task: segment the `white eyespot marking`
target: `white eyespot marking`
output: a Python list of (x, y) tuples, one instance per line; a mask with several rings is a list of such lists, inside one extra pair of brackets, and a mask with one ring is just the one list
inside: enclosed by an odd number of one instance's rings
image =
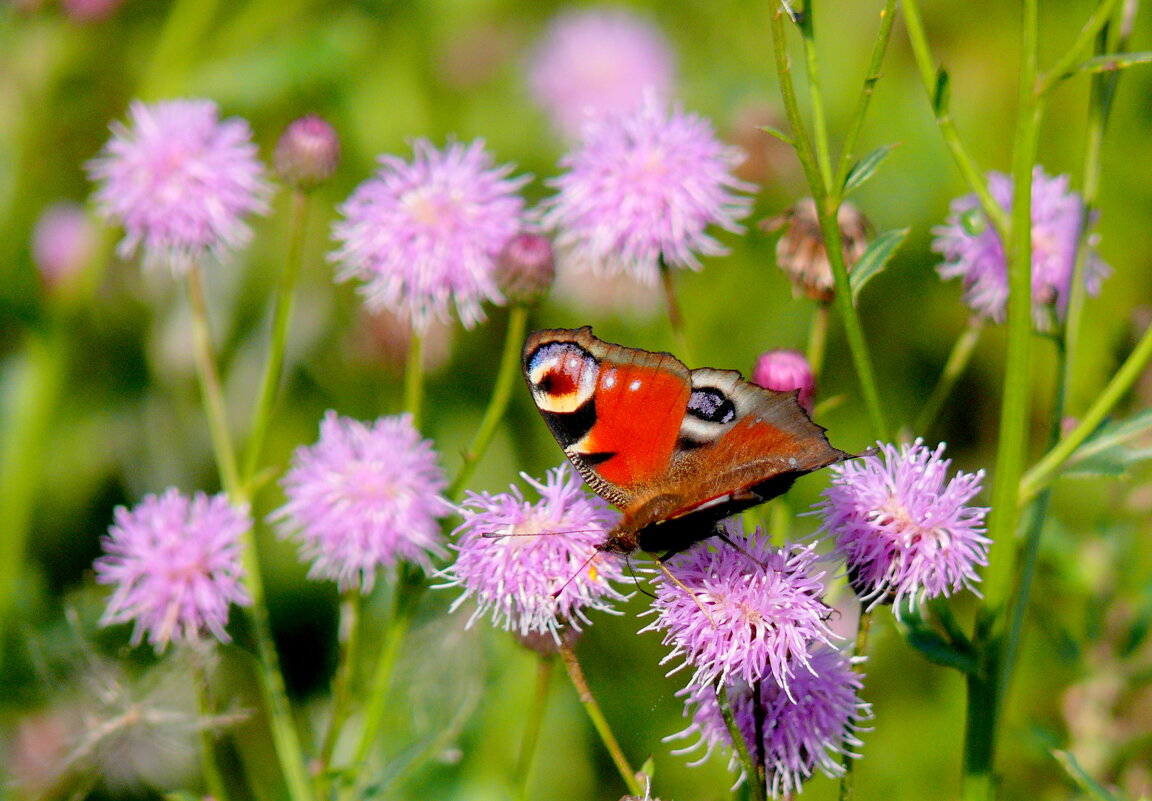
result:
[(530, 357), (527, 372), (535, 402), (543, 411), (555, 413), (567, 413), (575, 411), (593, 397), (599, 373), (599, 364), (595, 358), (581, 347), (571, 343), (555, 342), (540, 347)]
[(601, 388), (607, 390), (613, 388), (616, 384), (616, 370), (612, 368), (608, 368), (603, 374), (600, 379), (600, 384)]
[(798, 462), (795, 457), (789, 457), (788, 462), (789, 466), (793, 468), (798, 468)]
[(629, 386), (630, 391), (636, 391), (640, 389), (642, 385), (642, 381), (639, 379), (635, 379)]

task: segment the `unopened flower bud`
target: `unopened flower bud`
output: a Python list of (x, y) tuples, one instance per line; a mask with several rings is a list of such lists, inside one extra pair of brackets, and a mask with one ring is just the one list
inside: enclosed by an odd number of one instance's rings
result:
[(766, 352), (758, 358), (752, 376), (752, 381), (760, 386), (777, 391), (787, 391), (798, 390), (798, 402), (811, 415), (815, 391), (815, 381), (811, 368), (804, 355), (794, 350), (777, 349)]
[(49, 291), (59, 291), (67, 287), (91, 260), (98, 245), (99, 237), (94, 225), (80, 205), (69, 203), (58, 203), (48, 208), (39, 218), (34, 229), (32, 249), (33, 257), (44, 285)]
[[(815, 202), (810, 198), (804, 198), (780, 215), (764, 220), (760, 226), (769, 233), (785, 228), (776, 245), (777, 264), (791, 278), (797, 294), (804, 293), (811, 299), (827, 303), (833, 299), (835, 291), (834, 279), (819, 223)], [(867, 248), (870, 223), (853, 204), (844, 202), (839, 209), (838, 218), (846, 267), (850, 272)]]
[(277, 143), (274, 159), (276, 171), (287, 184), (303, 191), (309, 191), (325, 183), (335, 171), (340, 159), (340, 142), (336, 131), (327, 121), (316, 115), (308, 115), (291, 122)]
[(521, 233), (511, 238), (505, 246), (497, 263), (495, 277), (499, 289), (510, 303), (521, 304), (531, 304), (540, 300), (550, 289), (555, 276), (552, 246), (548, 238), (537, 234)]

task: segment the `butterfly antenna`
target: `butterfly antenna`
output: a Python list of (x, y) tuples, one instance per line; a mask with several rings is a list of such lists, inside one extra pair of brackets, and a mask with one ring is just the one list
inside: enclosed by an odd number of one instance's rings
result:
[(558, 589), (551, 593), (551, 598), (556, 599), (562, 593), (573, 580), (585, 570), (600, 552), (599, 550), (594, 550), (592, 554), (581, 564), (580, 568), (571, 575)]
[(556, 535), (584, 534), (591, 533), (599, 533), (601, 529), (592, 529), (578, 530), (553, 530), (534, 532), (516, 532), (512, 531), (496, 532), (483, 532), (480, 536), (486, 539), (495, 539), (515, 537), (532, 537)]

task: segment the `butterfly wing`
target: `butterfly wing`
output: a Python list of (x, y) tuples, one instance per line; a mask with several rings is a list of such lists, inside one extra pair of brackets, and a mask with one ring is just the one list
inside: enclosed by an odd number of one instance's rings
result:
[(528, 337), (522, 353), (522, 368), (536, 405), (549, 428), (578, 472), (595, 492), (622, 509), (628, 507), (671, 468), (691, 392), (690, 373), (686, 366), (670, 354), (649, 352), (604, 342), (593, 336), (590, 327), (537, 331)]

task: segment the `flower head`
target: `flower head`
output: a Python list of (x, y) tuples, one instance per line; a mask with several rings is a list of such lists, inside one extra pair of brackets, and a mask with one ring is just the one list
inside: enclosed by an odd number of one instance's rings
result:
[[(1069, 176), (1048, 177), (1040, 166), (1035, 166), (1032, 178), (1032, 283), (1034, 324), (1038, 330), (1051, 330), (1053, 317), (1061, 323), (1066, 315), (1075, 268), (1076, 254), (1082, 236), (1089, 236), (1083, 274), (1084, 285), (1089, 294), (1096, 295), (1111, 269), (1098, 256), (1095, 247), (1098, 236), (1086, 234), (1091, 224), (1080, 196), (1069, 189)], [(1003, 323), (1008, 294), (1007, 262), (1003, 244), (998, 234), (982, 212), (976, 194), (969, 194), (952, 201), (946, 225), (935, 227), (932, 249), (946, 259), (937, 269), (942, 278), (962, 278), (965, 289), (964, 300), (977, 314)], [(990, 193), (1007, 212), (1011, 209), (1013, 189), (1011, 176), (993, 172), (988, 175)]]
[(984, 472), (958, 474), (946, 481), (950, 460), (943, 458), (944, 444), (931, 451), (919, 438), (910, 446), (897, 448), (880, 442), (878, 452), (832, 466), (833, 479), (817, 511), (824, 517), (820, 532), (832, 538), (836, 555), (845, 561), (850, 581), (860, 597), (870, 608), (881, 602), (894, 602), (898, 611), (904, 598), (912, 602), (952, 593), (979, 580), (975, 566), (987, 564), (988, 539), (984, 535), (983, 520), (988, 509), (966, 505), (979, 491)]
[(97, 231), (82, 207), (71, 203), (57, 203), (47, 208), (37, 221), (34, 231), (32, 248), (33, 257), (45, 286), (51, 289), (68, 284), (70, 279), (82, 270), (94, 254), (98, 241)]
[(327, 182), (337, 168), (340, 158), (340, 140), (333, 126), (324, 119), (313, 113), (299, 118), (290, 123), (278, 141), (274, 156), (276, 171), (286, 183), (304, 191), (309, 191)]
[(109, 625), (133, 621), (132, 645), (139, 644), (145, 635), (158, 653), (164, 651), (170, 641), (185, 642), (196, 640), (206, 631), (225, 643), (230, 640), (225, 629), (230, 604), (248, 605), (251, 601), (243, 585), (239, 540), (252, 526), (247, 511), (234, 508), (224, 495), (209, 496), (198, 492), (190, 499), (172, 488), (160, 496), (148, 495), (134, 508), (116, 507), (115, 522), (101, 542), (105, 553), (94, 562), (97, 582), (116, 585), (100, 624)]
[(482, 301), (502, 302), (493, 274), (496, 261), (508, 240), (522, 228), (524, 202), (517, 192), (528, 178), (509, 178), (511, 166), (496, 166), (480, 139), (468, 145), (454, 143), (439, 151), (428, 140), (420, 139), (413, 142), (414, 156), (410, 163), (395, 156), (382, 156), (377, 174), (360, 185), (340, 209), (344, 218), (334, 225), (333, 234), (340, 246), (331, 256), (339, 264), (338, 279), (361, 278), (365, 283), (359, 288), (370, 310), (389, 309), (409, 319), (421, 331), (435, 318), (446, 322), (453, 304), (462, 322), (470, 328), (483, 319)]
[(439, 494), (447, 483), (431, 442), (420, 437), (408, 415), (384, 417), (369, 425), (329, 411), (321, 423), (318, 443), (295, 450), (291, 467), (281, 481), (288, 502), (271, 515), (283, 534), (295, 536), (300, 542), (302, 558), (311, 562), (310, 577), (335, 580), (342, 590), (357, 587), (366, 595), (372, 589), (378, 568), (390, 568), (400, 561), (412, 562), (430, 570), (432, 555), (443, 555), (438, 519), (449, 510)]
[[(764, 220), (760, 226), (768, 232), (785, 229), (777, 241), (776, 248), (777, 264), (792, 281), (795, 295), (803, 294), (813, 300), (828, 303), (835, 297), (835, 283), (814, 200), (809, 197), (802, 199), (780, 215)], [(851, 203), (843, 201), (836, 216), (842, 240), (842, 254), (849, 273), (867, 250), (870, 227), (869, 220)]]
[(812, 411), (815, 391), (815, 380), (810, 366), (805, 356), (797, 351), (785, 349), (775, 349), (763, 353), (757, 361), (752, 374), (752, 381), (760, 386), (777, 391), (798, 391), (798, 402), (810, 415)]
[(496, 277), (498, 288), (510, 303), (529, 304), (540, 301), (552, 286), (555, 276), (553, 253), (551, 243), (546, 237), (531, 233), (520, 233), (509, 240), (502, 252), (497, 264)]
[(602, 274), (625, 272), (648, 284), (657, 284), (661, 265), (699, 269), (698, 254), (721, 255), (727, 251), (706, 230), (711, 224), (733, 232), (742, 230), (737, 221), (749, 211), (750, 197), (737, 193), (754, 189), (733, 176), (731, 170), (743, 158), (737, 149), (721, 145), (708, 122), (677, 107), (668, 112), (663, 105), (650, 98), (633, 113), (590, 121), (586, 126), (582, 143), (560, 162), (568, 171), (552, 182), (558, 193), (544, 205), (543, 224), (558, 231), (557, 244), (561, 256), (575, 265)]
[(217, 106), (209, 100), (176, 100), (147, 104), (137, 101), (129, 109), (130, 125), (112, 124), (113, 135), (100, 155), (86, 165), (91, 179), (99, 184), (95, 197), (98, 210), (106, 219), (118, 221), (126, 231), (117, 251), (125, 259), (143, 247), (145, 266), (167, 265), (178, 275), (208, 254), (218, 259), (247, 242), (252, 232), (244, 221), (246, 214), (266, 213), (269, 190), (248, 123), (236, 118), (219, 121)]
[(453, 586), (464, 587), (464, 594), (452, 604), (454, 610), (470, 597), (479, 604), (469, 623), (490, 611), (494, 624), (523, 636), (533, 633), (547, 633), (558, 639), (568, 627), (579, 629), (587, 620), (587, 609), (609, 610), (611, 603), (624, 597), (609, 584), (624, 578), (620, 559), (596, 549), (617, 517), (604, 500), (585, 494), (579, 477), (565, 464), (549, 471), (543, 483), (521, 474), (541, 497), (535, 504), (525, 500), (518, 486), (498, 495), (470, 492), (458, 510), (465, 520), (455, 533), (456, 562), (443, 572)]
[[(851, 753), (848, 749), (863, 745), (856, 735), (861, 723), (871, 717), (870, 705), (858, 699), (863, 677), (851, 668), (848, 658), (835, 648), (820, 647), (810, 655), (809, 671), (799, 672), (792, 680), (790, 694), (770, 681), (760, 682), (757, 688), (738, 678), (727, 686), (727, 696), (737, 725), (747, 743), (756, 744), (757, 716), (763, 722), (761, 748), (768, 786), (772, 795), (789, 797), (798, 792), (816, 769), (833, 778), (843, 775), (844, 767), (836, 756)], [(731, 748), (731, 737), (720, 710), (715, 685), (693, 683), (676, 694), (685, 698), (685, 711), (692, 721), (688, 728), (668, 739), (699, 738), (687, 751), (705, 748), (699, 762), (705, 761), (716, 747)], [(739, 763), (734, 754), (730, 761), (730, 769), (737, 770)]]
[(652, 608), (657, 618), (642, 630), (665, 631), (664, 643), (674, 647), (662, 664), (682, 655), (686, 664), (695, 667), (693, 683), (712, 684), (740, 679), (750, 683), (769, 678), (789, 692), (791, 680), (810, 668), (811, 652), (822, 643), (830, 644), (833, 636), (827, 624), (829, 609), (821, 599), (823, 572), (814, 572), (815, 552), (811, 547), (774, 548), (764, 536), (732, 537), (741, 550), (722, 543), (712, 547), (700, 543), (668, 560), (667, 566), (683, 587), (664, 579), (658, 582)]
[(670, 96), (675, 78), (675, 59), (667, 39), (654, 25), (626, 9), (600, 9), (567, 10), (554, 17), (532, 56), (529, 71), (530, 88), (536, 101), (548, 114), (556, 130), (570, 139), (577, 139), (583, 125), (589, 118), (630, 112), (640, 107), (647, 92), (662, 100)]

